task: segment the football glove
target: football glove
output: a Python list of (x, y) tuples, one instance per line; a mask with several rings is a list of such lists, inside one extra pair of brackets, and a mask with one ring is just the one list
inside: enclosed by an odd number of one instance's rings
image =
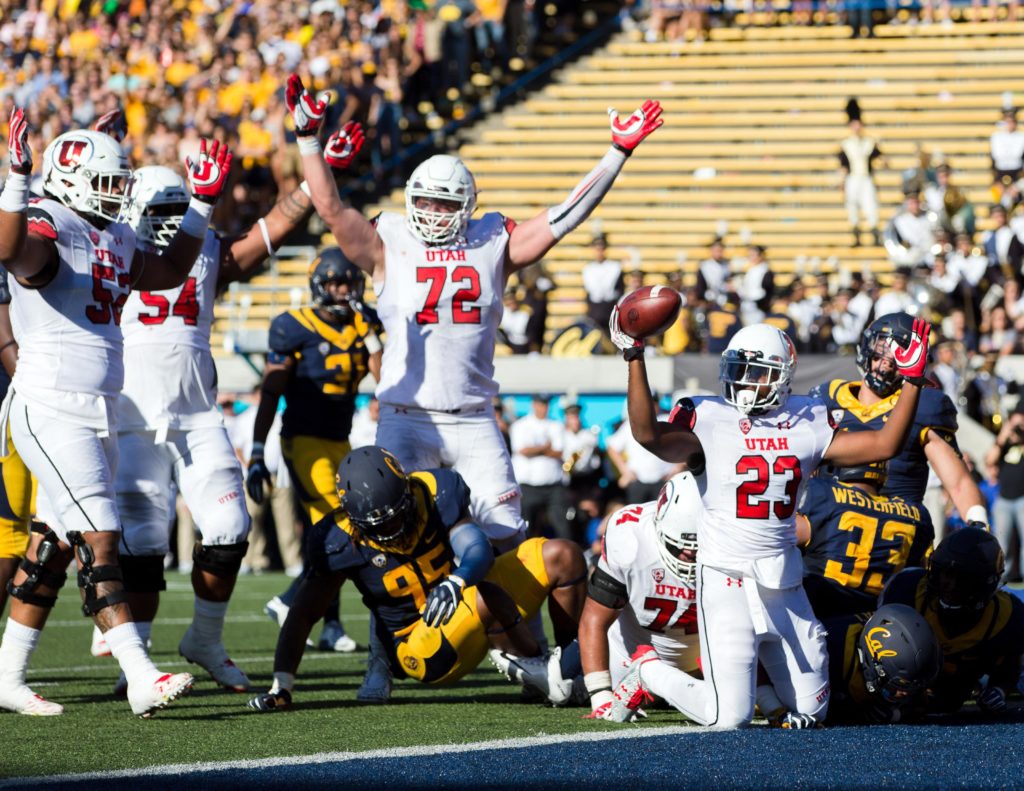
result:
[(645, 346), (643, 340), (633, 338), (622, 331), (619, 322), (619, 309), (617, 304), (613, 309), (609, 321), (609, 333), (612, 343), (623, 352), (623, 357), (627, 362), (643, 355)]
[(24, 175), (29, 175), (32, 170), (32, 152), (28, 142), (29, 126), (23, 110), (16, 106), (12, 111), (9, 121), (8, 149), (11, 171)]
[(605, 720), (612, 721), (611, 713), (612, 703), (610, 700), (597, 706), (589, 713), (584, 715), (583, 719), (598, 720)]
[(450, 575), (433, 588), (428, 595), (422, 618), (429, 627), (441, 627), (450, 621), (463, 597), (464, 581), (454, 575)]
[(275, 692), (269, 692), (258, 695), (248, 701), (248, 707), (259, 712), (265, 712), (281, 710), (289, 707), (292, 702), (292, 697), (290, 692), (286, 689), (282, 689)]
[(215, 140), (208, 142), (206, 138), (200, 140), (200, 153), (197, 159), (186, 158), (187, 171), (193, 197), (200, 201), (211, 205), (215, 204), (225, 189), (232, 159), (232, 155), (227, 146)]
[(99, 117), (93, 124), (91, 128), (95, 131), (106, 134), (119, 142), (123, 141), (126, 134), (125, 122), (122, 111), (118, 108)]
[(350, 121), (341, 129), (332, 134), (328, 140), (324, 150), (324, 159), (333, 170), (342, 171), (348, 168), (362, 147), (365, 139), (362, 127), (358, 122)]
[(891, 338), (889, 342), (899, 374), (904, 380), (922, 387), (929, 384), (924, 374), (927, 363), (929, 340), (931, 326), (926, 320), (918, 318), (913, 321), (911, 336), (906, 346), (901, 345), (895, 338)]
[(323, 122), (328, 103), (329, 94), (322, 93), (315, 98), (306, 90), (300, 77), (296, 74), (291, 74), (287, 82), (285, 98), (287, 107), (292, 116), (295, 127), (295, 132), (298, 137), (309, 137), (317, 134)]
[(250, 497), (257, 505), (262, 504), (264, 497), (264, 484), (271, 485), (272, 477), (270, 472), (262, 456), (255, 456), (250, 461), (246, 479), (246, 488)]
[(661, 117), (662, 109), (658, 101), (646, 100), (643, 105), (624, 120), (620, 118), (617, 112), (612, 108), (608, 108), (608, 114), (610, 118), (613, 146), (623, 152), (626, 156), (630, 156), (635, 148), (649, 135), (663, 124)]
[(996, 686), (988, 686), (977, 696), (977, 704), (982, 711), (989, 713), (1003, 713), (1007, 710), (1006, 693), (1000, 688)]
[(813, 715), (789, 711), (782, 717), (778, 720), (778, 728), (794, 730), (801, 729), (809, 729), (821, 727), (820, 721)]

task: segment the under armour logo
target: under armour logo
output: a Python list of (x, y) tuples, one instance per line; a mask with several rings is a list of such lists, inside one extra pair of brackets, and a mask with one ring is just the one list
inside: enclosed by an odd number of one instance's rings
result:
[(742, 587), (744, 581), (740, 578), (738, 579), (734, 579), (730, 577), (727, 577), (726, 580), (727, 587), (731, 587), (735, 584), (738, 587)]

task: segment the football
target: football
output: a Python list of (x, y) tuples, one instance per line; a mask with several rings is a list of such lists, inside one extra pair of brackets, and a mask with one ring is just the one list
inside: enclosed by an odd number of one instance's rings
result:
[(620, 301), (618, 319), (620, 329), (631, 337), (640, 339), (660, 334), (674, 322), (682, 305), (682, 298), (676, 290), (664, 285), (642, 287), (628, 294)]

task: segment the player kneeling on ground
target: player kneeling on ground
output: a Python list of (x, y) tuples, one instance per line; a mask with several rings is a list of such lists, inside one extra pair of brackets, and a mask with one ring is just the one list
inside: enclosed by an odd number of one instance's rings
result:
[[(584, 597), (585, 563), (580, 551), (571, 541), (532, 539), (496, 559), (484, 533), (468, 519), (469, 491), (459, 473), (442, 469), (406, 473), (392, 454), (376, 445), (353, 450), (339, 465), (338, 486), (341, 507), (316, 525), (309, 542), (310, 565), (280, 633), (275, 658), (272, 690), (251, 700), (249, 706), (262, 712), (287, 706), (309, 632), (345, 580), (351, 577), (374, 616), (392, 673), (430, 684), (452, 683), (477, 667), (490, 646), (521, 656), (540, 656), (541, 650), (525, 623), (547, 599), (556, 641), (562, 647), (574, 641)], [(558, 673), (558, 652), (543, 659), (551, 669), (551, 698), (567, 698), (573, 684)]]

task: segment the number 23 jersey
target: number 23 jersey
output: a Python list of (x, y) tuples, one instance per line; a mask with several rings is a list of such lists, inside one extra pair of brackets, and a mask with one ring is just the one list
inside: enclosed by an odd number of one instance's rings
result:
[(657, 509), (657, 501), (639, 505), (626, 506), (613, 514), (609, 520), (598, 565), (600, 569), (625, 586), (628, 592), (628, 605), (619, 613), (618, 624), (627, 647), (649, 644), (655, 645), (659, 657), (685, 670), (695, 669), (700, 652), (696, 618), (696, 589), (677, 578), (663, 561), (657, 547), (654, 519)]
[(502, 299), (508, 243), (514, 222), (495, 212), (469, 222), (464, 239), (442, 247), (424, 244), (408, 230), (403, 215), (383, 212), (375, 221), (376, 230), (384, 244), (385, 280), (374, 283), (378, 313), (386, 334), (381, 379), (376, 392), (381, 403), (431, 410), (448, 411), (489, 405), (498, 391), (493, 364), (497, 330), (503, 311)]
[(680, 399), (670, 417), (670, 423), (687, 426), (700, 440), (706, 460), (707, 475), (697, 478), (703, 504), (698, 526), (700, 562), (711, 567), (750, 574), (768, 587), (792, 587), (802, 579), (802, 560), (796, 547), (795, 512), (801, 490), (819, 464), (832, 439), (834, 430), (827, 409), (820, 400), (806, 396), (789, 396), (784, 407), (758, 416), (747, 416), (717, 397)]

